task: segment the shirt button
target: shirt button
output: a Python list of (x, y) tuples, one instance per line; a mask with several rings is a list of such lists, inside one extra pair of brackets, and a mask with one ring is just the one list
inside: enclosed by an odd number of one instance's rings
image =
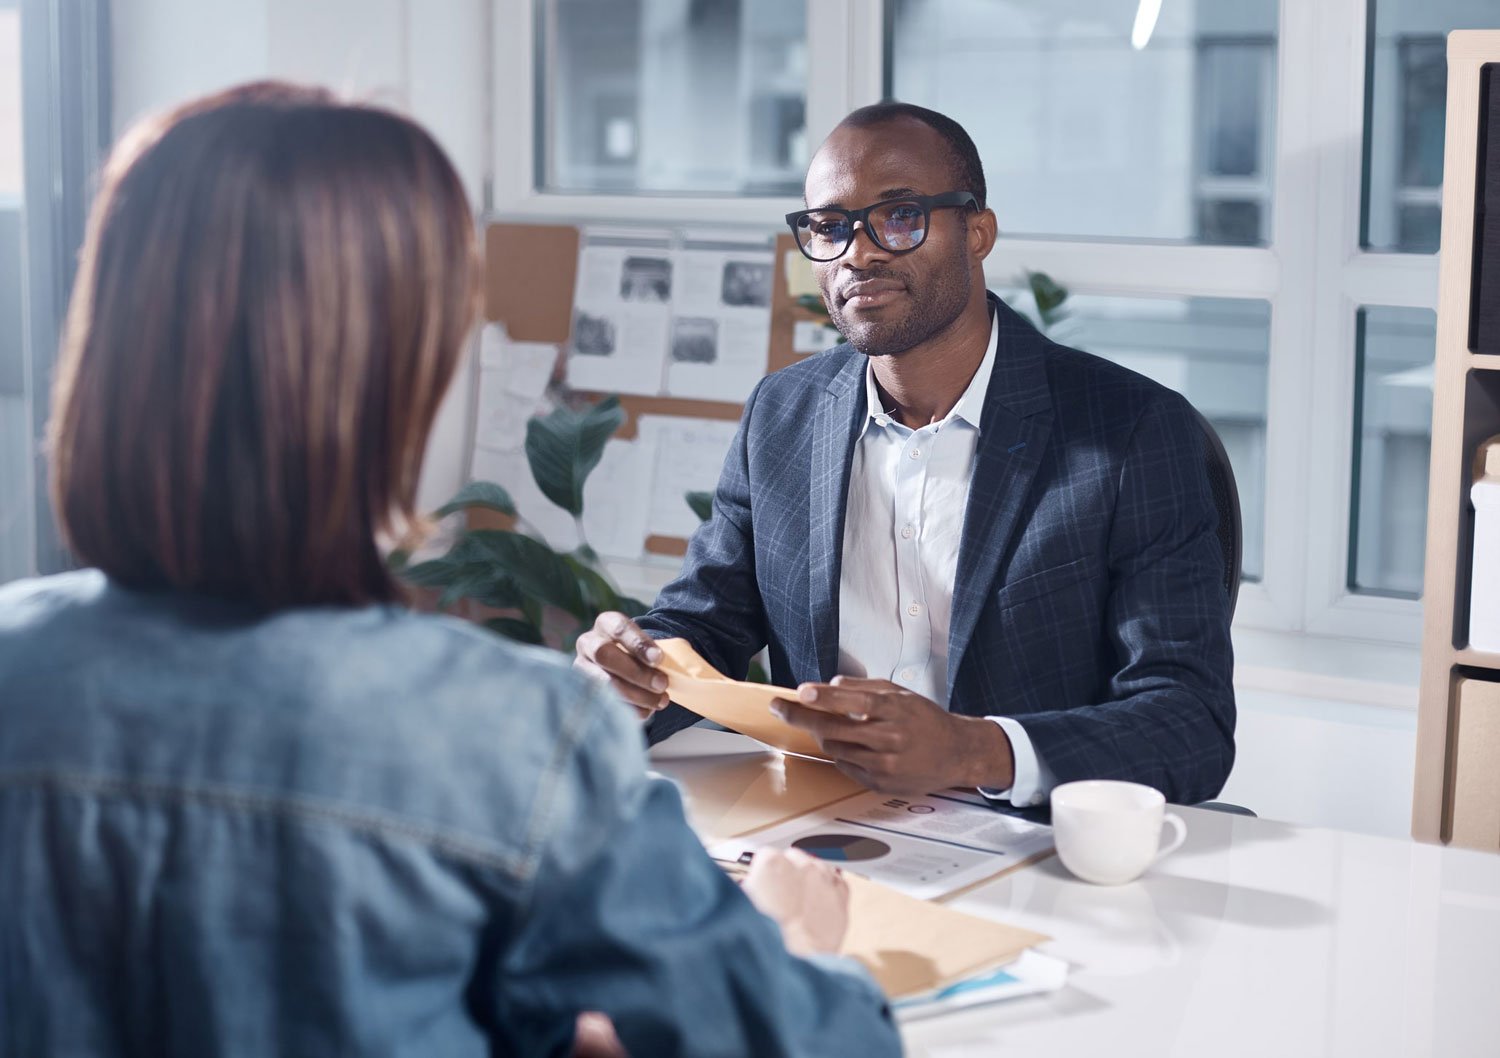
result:
[(884, 427), (888, 425), (889, 420), (882, 416), (877, 416), (875, 420), (877, 425), (881, 427)]
[(909, 681), (913, 680), (916, 674), (915, 669), (910, 667), (907, 667), (901, 671), (900, 675), (903, 680)]
[(902, 537), (906, 539), (912, 538), (914, 534), (914, 528), (910, 525), (906, 525), (901, 532)]
[(920, 605), (915, 603), (913, 603), (908, 606), (907, 611), (910, 616), (915, 617), (919, 616), (922, 609)]
[(921, 449), (912, 449), (910, 453), (910, 458), (914, 460), (920, 458), (921, 453)]

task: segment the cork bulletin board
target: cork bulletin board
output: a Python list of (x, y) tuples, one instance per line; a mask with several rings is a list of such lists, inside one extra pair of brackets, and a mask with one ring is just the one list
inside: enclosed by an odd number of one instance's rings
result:
[[(490, 223), (485, 232), (485, 279), (484, 314), (487, 321), (503, 323), (512, 340), (558, 344), (560, 351), (554, 377), (564, 373), (571, 333), (582, 233), (573, 225)], [(804, 358), (794, 350), (794, 330), (798, 321), (820, 321), (820, 317), (799, 306), (788, 288), (787, 269), (788, 253), (798, 253), (788, 232), (775, 239), (769, 337), (763, 374), (784, 368)], [(641, 415), (659, 415), (737, 422), (743, 410), (740, 403), (653, 396), (621, 395), (620, 402), (627, 416), (616, 436), (625, 441), (636, 437)], [(656, 535), (646, 537), (644, 548), (650, 554), (680, 556), (686, 552), (687, 539)], [(577, 391), (593, 397), (603, 395), (583, 389)]]

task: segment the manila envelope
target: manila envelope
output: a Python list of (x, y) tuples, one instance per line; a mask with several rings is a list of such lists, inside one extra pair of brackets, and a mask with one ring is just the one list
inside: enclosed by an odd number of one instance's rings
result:
[(655, 643), (664, 653), (657, 667), (668, 676), (668, 694), (671, 700), (716, 723), (778, 749), (823, 760), (828, 759), (810, 734), (775, 717), (770, 711), (771, 702), (778, 698), (796, 699), (796, 691), (769, 685), (731, 680), (715, 670), (684, 639), (664, 639)]
[(846, 871), (844, 875), (850, 889), (849, 926), (841, 951), (865, 965), (890, 1000), (896, 1000), (940, 989), (982, 971), (1010, 963), (1026, 950), (1050, 939), (1047, 935), (960, 912), (938, 903), (921, 900)]

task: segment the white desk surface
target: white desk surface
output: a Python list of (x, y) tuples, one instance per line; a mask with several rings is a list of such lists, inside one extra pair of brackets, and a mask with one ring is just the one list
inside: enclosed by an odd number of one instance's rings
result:
[[(1191, 809), (1173, 808), (1188, 822), (1187, 844), (1136, 883), (1108, 889), (1073, 880), (1054, 857), (966, 894), (951, 906), (1051, 934), (1044, 950), (1070, 962), (1069, 985), (1053, 995), (1015, 1000), (911, 1023), (903, 1030), (909, 1051), (918, 1058), (1069, 1056), (1209, 1058), (1323, 1056), (1330, 1058), (1500, 1058), (1500, 856)], [(768, 758), (753, 742), (729, 733), (688, 730), (653, 750), (653, 767), (682, 785), (695, 827), (710, 830), (719, 811), (761, 780)]]

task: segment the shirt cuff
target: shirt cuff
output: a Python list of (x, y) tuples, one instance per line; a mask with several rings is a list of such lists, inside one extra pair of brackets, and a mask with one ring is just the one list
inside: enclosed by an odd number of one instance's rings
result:
[(1006, 790), (982, 787), (977, 788), (980, 794), (992, 800), (1009, 800), (1014, 807), (1032, 807), (1045, 803), (1055, 783), (1054, 777), (1037, 753), (1024, 727), (1013, 717), (989, 716), (985, 718), (997, 724), (1005, 733), (1011, 745), (1014, 763), (1013, 784)]

